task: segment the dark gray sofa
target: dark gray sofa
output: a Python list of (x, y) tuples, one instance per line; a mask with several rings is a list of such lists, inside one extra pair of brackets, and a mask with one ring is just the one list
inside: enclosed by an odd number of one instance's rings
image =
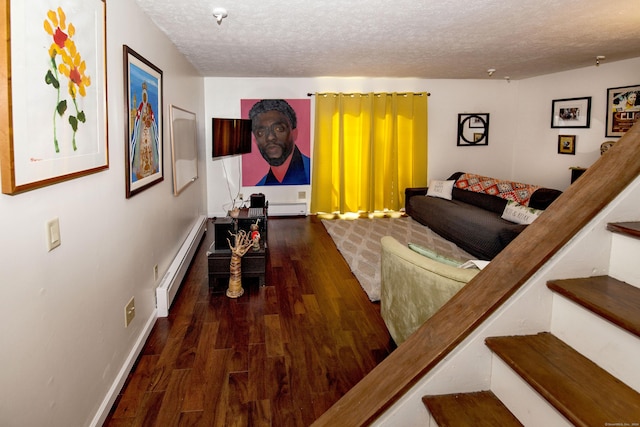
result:
[[(479, 259), (491, 260), (518, 235), (527, 225), (517, 224), (500, 218), (508, 201), (497, 196), (460, 189), (454, 186), (452, 193), (452, 200), (426, 196), (427, 192), (427, 187), (405, 189), (405, 212), (414, 219)], [(561, 191), (545, 188), (539, 188), (530, 196), (529, 207), (544, 210), (560, 195)], [(456, 172), (447, 180), (456, 180), (464, 173)]]

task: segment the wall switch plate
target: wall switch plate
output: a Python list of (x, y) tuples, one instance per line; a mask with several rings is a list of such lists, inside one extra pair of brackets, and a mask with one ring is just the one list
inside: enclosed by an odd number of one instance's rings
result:
[(127, 304), (124, 309), (125, 319), (125, 327), (128, 327), (130, 323), (131, 323), (135, 316), (135, 301), (133, 296), (130, 301)]
[(46, 228), (47, 244), (48, 251), (52, 250), (61, 245), (61, 240), (59, 222), (59, 218), (55, 218), (47, 222)]

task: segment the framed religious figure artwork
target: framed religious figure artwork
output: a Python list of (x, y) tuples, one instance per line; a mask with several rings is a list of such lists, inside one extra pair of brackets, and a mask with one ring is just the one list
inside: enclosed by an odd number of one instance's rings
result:
[(607, 89), (607, 98), (606, 137), (617, 137), (621, 136), (635, 124), (640, 118), (640, 85), (628, 86)]
[(163, 75), (161, 70), (129, 47), (124, 44), (123, 48), (124, 58), (124, 70), (126, 126), (125, 130), (126, 158), (126, 198), (131, 197), (160, 182), (164, 179), (163, 161)]
[(576, 135), (558, 135), (558, 154), (564, 154), (575, 155), (575, 147)]
[(0, 116), (0, 167), (2, 178), (2, 192), (11, 195), (76, 178), (107, 169), (109, 165), (107, 129), (106, 62), (106, 5), (104, 0), (59, 0), (55, 2), (44, 2), (33, 0), (1, 1), (1, 21), (6, 43), (0, 52), (2, 66)]
[(581, 98), (560, 99), (552, 101), (552, 107), (551, 128), (590, 128), (591, 101), (591, 97), (583, 97)]

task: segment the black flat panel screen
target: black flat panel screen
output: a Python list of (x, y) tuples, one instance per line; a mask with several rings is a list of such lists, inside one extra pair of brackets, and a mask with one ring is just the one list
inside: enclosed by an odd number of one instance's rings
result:
[(251, 152), (251, 120), (247, 119), (236, 119), (212, 118), (212, 157), (218, 157), (232, 155), (242, 154)]

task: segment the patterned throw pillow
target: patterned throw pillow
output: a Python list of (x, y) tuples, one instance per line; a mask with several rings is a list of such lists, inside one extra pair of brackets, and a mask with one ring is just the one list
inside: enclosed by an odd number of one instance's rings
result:
[(453, 199), (452, 198), (452, 190), (456, 180), (445, 180), (447, 181), (439, 180), (432, 180), (429, 187), (428, 186), (427, 196), (437, 197), (449, 200)]
[(505, 207), (502, 216), (503, 219), (519, 224), (530, 224), (544, 211), (524, 206), (514, 201), (509, 201)]

